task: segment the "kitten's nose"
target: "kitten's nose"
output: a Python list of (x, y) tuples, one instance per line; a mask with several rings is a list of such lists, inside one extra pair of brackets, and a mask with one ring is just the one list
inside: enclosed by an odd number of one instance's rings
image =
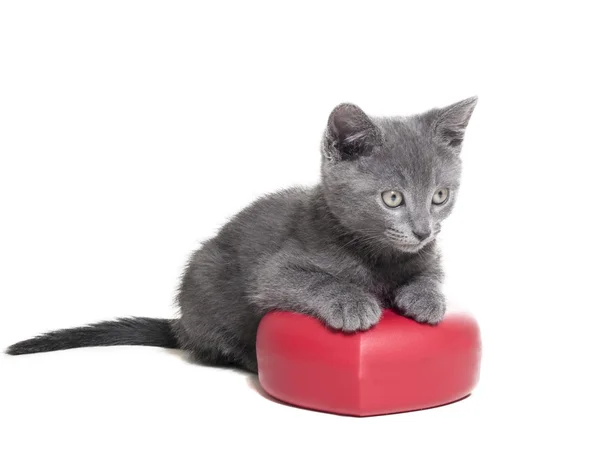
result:
[(429, 229), (425, 231), (420, 230), (418, 231), (412, 230), (414, 236), (416, 237), (421, 241), (422, 241), (428, 238), (431, 234), (431, 230)]

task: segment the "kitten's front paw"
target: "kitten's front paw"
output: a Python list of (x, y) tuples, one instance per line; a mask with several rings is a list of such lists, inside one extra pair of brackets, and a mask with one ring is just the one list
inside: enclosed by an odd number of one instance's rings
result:
[(351, 332), (368, 329), (375, 325), (380, 320), (382, 313), (381, 307), (375, 298), (366, 294), (357, 294), (355, 295), (344, 295), (329, 303), (321, 312), (321, 317), (329, 327), (347, 332)]
[(402, 314), (420, 323), (437, 324), (443, 319), (446, 309), (446, 304), (444, 296), (436, 289), (429, 286), (422, 286), (415, 284), (405, 286), (400, 289), (396, 295), (395, 300), (395, 305)]

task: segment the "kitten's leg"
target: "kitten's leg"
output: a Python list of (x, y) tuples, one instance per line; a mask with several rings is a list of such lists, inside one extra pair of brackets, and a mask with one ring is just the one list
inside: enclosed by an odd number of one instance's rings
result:
[(238, 367), (254, 373), (258, 373), (258, 368), (255, 347), (238, 351), (234, 354), (227, 355), (222, 352), (219, 352), (213, 349), (192, 349), (191, 354), (196, 361), (203, 364), (211, 366)]
[(254, 307), (247, 303), (244, 292), (247, 286), (240, 282), (241, 273), (231, 261), (236, 260), (234, 255), (225, 251), (214, 239), (205, 243), (202, 248), (193, 255), (188, 268), (184, 274), (177, 299), (181, 310), (181, 317), (177, 324), (176, 330), (181, 347), (191, 353), (194, 359), (205, 364), (227, 366), (237, 366), (253, 372), (257, 371), (256, 353), (255, 349), (256, 333), (260, 317)]
[(197, 322), (195, 326), (188, 326), (188, 330), (185, 330), (182, 325), (178, 330), (178, 338), (183, 349), (188, 351), (194, 360), (200, 363), (211, 366), (239, 367), (247, 370), (251, 372), (257, 373), (258, 369), (256, 355), (256, 348), (254, 344), (255, 338), (250, 342), (253, 344), (248, 345), (243, 343), (230, 333), (222, 332), (207, 331), (206, 325), (201, 322)]
[(326, 273), (316, 268), (301, 268), (274, 263), (269, 265), (260, 273), (255, 294), (251, 297), (251, 301), (264, 311), (275, 310), (285, 310), (308, 314), (312, 315), (320, 319), (332, 328), (348, 332), (368, 329), (377, 323), (381, 316), (382, 310), (377, 297), (353, 284), (341, 281)]
[(441, 285), (438, 273), (430, 275), (421, 275), (416, 277), (398, 289), (395, 294), (394, 305), (402, 314), (422, 323), (436, 324), (443, 319), (446, 309), (446, 302), (444, 297), (440, 290)]

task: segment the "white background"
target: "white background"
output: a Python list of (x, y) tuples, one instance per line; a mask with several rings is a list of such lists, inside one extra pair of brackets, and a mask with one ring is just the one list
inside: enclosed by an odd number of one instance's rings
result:
[(420, 412), (363, 419), (341, 417), (283, 406), (262, 396), (252, 375), (189, 364), (178, 352), (155, 348), (93, 348), (21, 357), (0, 356), (0, 447), (219, 447), (223, 445), (315, 447), (542, 447), (551, 442), (576, 447), (598, 447), (598, 267), (599, 142), (598, 25), (592, 2), (511, 2), (470, 4), (411, 2), (310, 3), (118, 1), (2, 2), (0, 12), (0, 347), (43, 331), (126, 315), (174, 317), (173, 299), (186, 257), (232, 215), (259, 195), (295, 184), (318, 182), (319, 140), (330, 110), (340, 102), (352, 101), (372, 115), (410, 114), (479, 94), (463, 151), (464, 175), (459, 202), (442, 235), (449, 298), (468, 306), (480, 322), (485, 347), (481, 381), (471, 398), (451, 406)]

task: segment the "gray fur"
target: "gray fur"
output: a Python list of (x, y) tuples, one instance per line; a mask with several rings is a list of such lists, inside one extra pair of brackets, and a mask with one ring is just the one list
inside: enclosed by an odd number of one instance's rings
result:
[[(434, 241), (442, 222), (451, 212), (459, 186), (461, 165), (459, 155), (465, 129), (476, 103), (473, 97), (445, 108), (409, 117), (383, 118), (369, 117), (355, 105), (343, 104), (332, 111), (322, 142), (322, 183), (310, 190), (290, 189), (259, 199), (236, 216), (214, 237), (192, 256), (182, 282), (178, 299), (182, 315), (178, 325), (179, 340), (201, 360), (216, 363), (229, 362), (256, 372), (255, 335), (260, 318), (270, 310), (289, 310), (313, 315), (335, 329), (350, 332), (368, 329), (379, 321), (383, 307), (392, 307), (420, 322), (434, 324), (444, 318), (445, 302), (439, 288), (442, 278), (439, 255)], [(381, 201), (381, 191), (398, 190), (405, 195), (406, 205), (391, 210)], [(446, 204), (434, 207), (431, 202), (434, 190), (449, 187), (451, 194)], [(421, 242), (412, 232), (432, 231), (430, 236)]]
[[(7, 352), (20, 354), (102, 344), (155, 344), (181, 347), (188, 350), (202, 363), (237, 366), (257, 372), (255, 341), (259, 321), (270, 310), (287, 310), (313, 315), (332, 328), (347, 332), (366, 330), (379, 322), (383, 308), (390, 307), (422, 323), (436, 324), (443, 318), (446, 305), (440, 290), (442, 273), (435, 241), (443, 220), (451, 213), (459, 187), (461, 166), (460, 152), (465, 130), (476, 102), (474, 97), (444, 108), (408, 117), (381, 118), (368, 116), (356, 106), (344, 103), (332, 111), (322, 141), (321, 183), (311, 189), (290, 189), (261, 198), (243, 210), (192, 255), (183, 276), (177, 299), (182, 317), (174, 322), (140, 318), (101, 324), (77, 330), (61, 330), (13, 345)], [(400, 191), (406, 201), (392, 210), (382, 200), (382, 191)], [(443, 205), (432, 205), (433, 193), (440, 188), (448, 188), (451, 194)]]

